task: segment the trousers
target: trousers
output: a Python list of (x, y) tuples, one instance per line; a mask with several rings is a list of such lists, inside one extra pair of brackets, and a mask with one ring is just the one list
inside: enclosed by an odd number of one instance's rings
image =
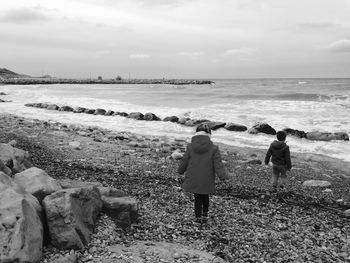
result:
[(207, 194), (194, 194), (194, 203), (195, 217), (198, 218), (202, 217), (203, 216), (207, 217), (208, 216), (209, 204), (209, 195)]

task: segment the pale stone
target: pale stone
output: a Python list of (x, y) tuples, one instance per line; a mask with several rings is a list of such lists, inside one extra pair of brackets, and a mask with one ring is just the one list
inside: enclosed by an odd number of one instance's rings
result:
[(328, 187), (332, 184), (330, 182), (322, 180), (306, 180), (308, 181), (304, 181), (303, 186), (306, 187)]

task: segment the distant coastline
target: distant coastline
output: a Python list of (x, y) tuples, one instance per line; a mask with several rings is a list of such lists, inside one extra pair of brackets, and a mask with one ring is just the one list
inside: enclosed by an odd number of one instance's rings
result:
[(192, 84), (199, 85), (208, 84), (212, 84), (215, 82), (210, 80), (186, 79), (76, 79), (54, 78), (10, 78), (6, 79), (0, 79), (0, 83), (10, 85), (24, 85), (47, 84), (161, 84), (184, 85), (188, 85)]

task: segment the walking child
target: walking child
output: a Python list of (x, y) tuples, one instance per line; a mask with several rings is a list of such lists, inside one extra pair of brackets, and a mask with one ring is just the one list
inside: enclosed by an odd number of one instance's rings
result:
[(208, 218), (209, 204), (209, 195), (213, 193), (215, 189), (215, 174), (222, 180), (227, 180), (227, 175), (222, 162), (220, 151), (218, 146), (214, 145), (210, 138), (211, 136), (211, 128), (206, 124), (201, 124), (196, 128), (196, 132), (188, 145), (185, 153), (178, 168), (179, 174), (185, 174), (183, 186), (184, 191), (189, 192), (194, 194), (194, 206), (196, 221), (206, 220)]
[(278, 131), (276, 135), (278, 140), (273, 141), (270, 146), (266, 154), (265, 161), (265, 165), (269, 165), (270, 157), (273, 165), (273, 169), (272, 167), (273, 172), (271, 180), (272, 188), (272, 192), (276, 192), (279, 181), (280, 181), (280, 189), (283, 190), (285, 186), (287, 178), (287, 170), (290, 171), (292, 167), (292, 163), (291, 162), (289, 146), (285, 142), (287, 134), (283, 131)]

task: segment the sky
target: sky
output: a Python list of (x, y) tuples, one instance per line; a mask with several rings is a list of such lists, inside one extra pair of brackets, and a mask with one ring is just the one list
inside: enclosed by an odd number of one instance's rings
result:
[(287, 78), (350, 77), (350, 0), (344, 0), (40, 0), (0, 0), (0, 68), (6, 68), (19, 73), (35, 76), (49, 75), (57, 77), (74, 78), (96, 77), (113, 78), (119, 76), (126, 78)]

